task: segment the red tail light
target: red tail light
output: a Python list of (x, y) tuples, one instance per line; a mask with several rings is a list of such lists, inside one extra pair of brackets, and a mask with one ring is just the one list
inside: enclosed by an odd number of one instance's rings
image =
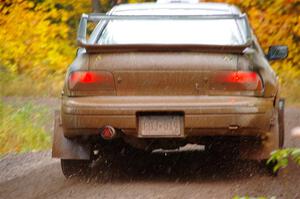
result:
[(68, 85), (70, 90), (85, 91), (90, 91), (109, 90), (114, 90), (114, 81), (113, 76), (110, 72), (102, 71), (75, 71), (70, 74), (68, 81)]
[(256, 72), (248, 71), (232, 71), (228, 72), (224, 72), (218, 73), (218, 74), (215, 78), (215, 82), (219, 83), (219, 85), (227, 89), (228, 90), (234, 90), (241, 91), (245, 90), (252, 91), (261, 91), (263, 87), (262, 82), (260, 77)]

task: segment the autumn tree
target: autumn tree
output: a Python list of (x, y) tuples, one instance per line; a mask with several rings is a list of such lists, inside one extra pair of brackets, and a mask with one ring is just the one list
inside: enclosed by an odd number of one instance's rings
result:
[(77, 1), (41, 1), (35, 1), (9, 0), (5, 0), (0, 6), (0, 64), (9, 72), (21, 74), (26, 73), (32, 76), (42, 76), (51, 73), (62, 73), (70, 62), (74, 55), (74, 47), (75, 33), (78, 18), (82, 12), (88, 12), (87, 6), (84, 4), (79, 5), (75, 3)]

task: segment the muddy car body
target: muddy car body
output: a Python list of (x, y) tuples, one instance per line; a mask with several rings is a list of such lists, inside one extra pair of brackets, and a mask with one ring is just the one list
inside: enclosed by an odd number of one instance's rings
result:
[[(122, 148), (130, 146), (134, 148), (149, 151), (157, 149), (175, 149), (188, 143), (203, 144), (208, 149), (228, 149), (233, 145), (239, 149), (239, 156), (244, 158), (262, 160), (266, 159), (272, 150), (283, 147), (283, 102), (279, 97), (279, 87), (276, 75), (267, 61), (287, 57), (287, 48), (283, 46), (271, 46), (268, 55), (264, 54), (248, 23), (247, 17), (232, 5), (213, 3), (183, 4), (178, 3), (172, 4), (146, 3), (148, 4), (118, 5), (105, 15), (83, 15), (78, 32), (78, 42), (80, 46), (77, 56), (68, 69), (62, 94), (61, 111), (56, 113), (53, 149), (53, 157), (61, 158), (63, 171), (67, 177), (88, 168), (95, 150), (106, 155), (117, 153)], [(89, 20), (100, 20), (90, 37), (86, 41), (86, 25)]]

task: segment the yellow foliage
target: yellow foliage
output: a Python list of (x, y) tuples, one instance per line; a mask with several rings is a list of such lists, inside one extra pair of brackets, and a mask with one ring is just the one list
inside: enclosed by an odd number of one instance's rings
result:
[(78, 7), (73, 7), (71, 11), (60, 7), (58, 5), (64, 6), (73, 5), (78, 5), (73, 1), (45, 1), (42, 3), (34, 3), (33, 1), (11, 0), (5, 0), (4, 2), (0, 7), (0, 65), (10, 72), (21, 74), (25, 73), (35, 78), (41, 78), (47, 75), (55, 73), (63, 73), (63, 72), (71, 61), (74, 56), (75, 51), (74, 38), (70, 38), (70, 37), (74, 31), (75, 26), (72, 27), (68, 24), (74, 15), (77, 15), (76, 20), (83, 11), (82, 6), (80, 10)]

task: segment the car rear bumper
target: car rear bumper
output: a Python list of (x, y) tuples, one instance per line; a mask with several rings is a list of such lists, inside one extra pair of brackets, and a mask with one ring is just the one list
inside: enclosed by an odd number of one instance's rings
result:
[(62, 97), (62, 107), (61, 111), (62, 121), (65, 136), (69, 137), (86, 134), (95, 134), (99, 133), (99, 129), (106, 125), (110, 125), (118, 129), (122, 129), (125, 134), (137, 136), (138, 114), (142, 112), (179, 112), (183, 114), (184, 118), (184, 136), (237, 135), (255, 135), (269, 130), (272, 121), (273, 109), (273, 98), (249, 97), (231, 96), (233, 97), (223, 96), (166, 96), (132, 96), (128, 97), (120, 96), (103, 96), (99, 97)]

